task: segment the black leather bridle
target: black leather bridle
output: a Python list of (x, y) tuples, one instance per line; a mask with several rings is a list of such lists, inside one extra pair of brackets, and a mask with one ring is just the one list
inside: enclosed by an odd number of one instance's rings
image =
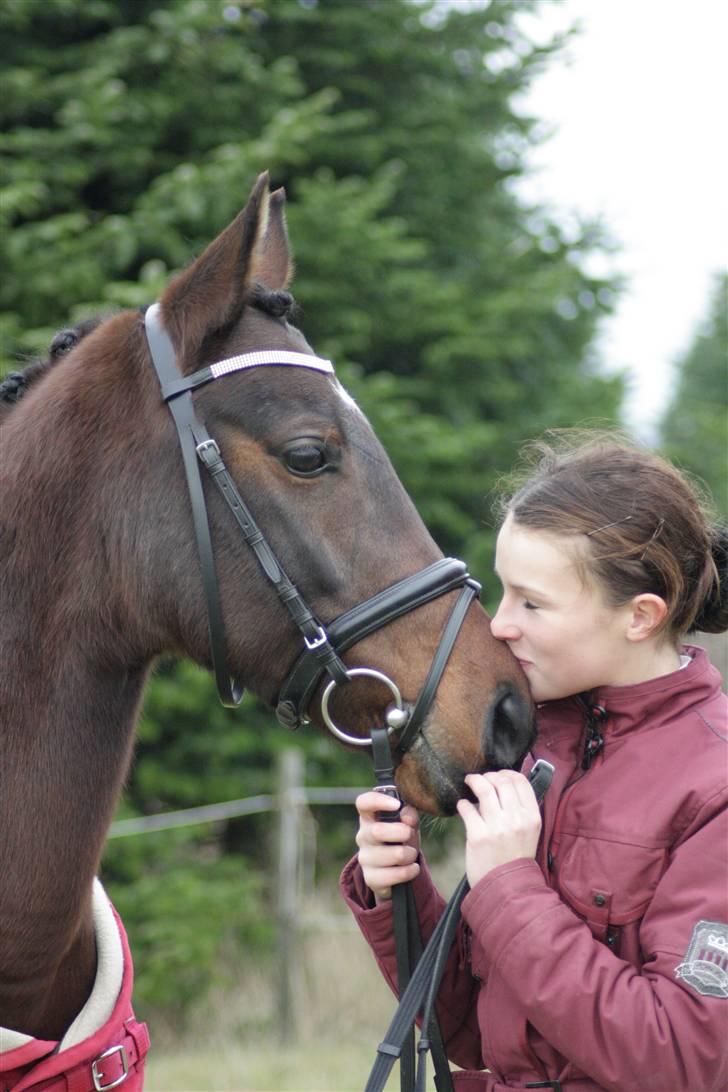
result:
[[(464, 562), (446, 557), (384, 589), (324, 626), (287, 576), (239, 492), (221, 456), (220, 449), (194, 411), (192, 391), (229, 373), (260, 366), (289, 366), (309, 368), (334, 377), (331, 362), (309, 354), (267, 349), (231, 357), (182, 377), (173, 345), (161, 322), (159, 303), (151, 305), (145, 313), (146, 336), (162, 393), (176, 425), (185, 468), (207, 606), (212, 663), (221, 702), (227, 706), (238, 706), (244, 690), (228, 671), (223, 621), (200, 464), (206, 469), (232, 513), (267, 578), (303, 636), (304, 648), (282, 684), (275, 713), (284, 726), (294, 729), (306, 722), (308, 706), (325, 674), (331, 678), (322, 700), (322, 714), (330, 730), (353, 745), (371, 746), (378, 789), (397, 796), (393, 770), (397, 759), (413, 744), (422, 727), (470, 605), (480, 592), (480, 585), (469, 576)], [(445, 1050), (434, 1013), (435, 998), (458, 921), (460, 905), (469, 887), (463, 879), (423, 953), (411, 885), (399, 885), (393, 889), (400, 1004), (381, 1045), (367, 1085), (367, 1092), (381, 1092), (396, 1058), (402, 1058), (401, 1088), (425, 1090), (425, 1055), (432, 1050), (439, 1092), (453, 1089)], [(347, 668), (340, 657), (347, 649), (393, 620), (458, 587), (461, 591), (450, 613), (421, 691), (411, 711), (403, 708), (397, 687), (387, 676), (367, 668)], [(373, 728), (369, 739), (345, 735), (329, 718), (325, 704), (331, 689), (358, 675), (372, 675), (391, 687), (397, 706), (386, 715), (387, 725)], [(423, 1008), (423, 1030), (418, 1046), (419, 1062), (415, 1078), (413, 1022)], [(551, 772), (539, 771), (537, 792), (549, 783)], [(386, 813), (381, 819), (396, 820), (398, 813)]]
[[(469, 606), (480, 593), (480, 585), (470, 577), (464, 562), (446, 557), (385, 589), (324, 626), (286, 574), (241, 496), (221, 456), (220, 449), (194, 411), (192, 391), (233, 372), (261, 366), (304, 367), (334, 378), (332, 363), (310, 354), (277, 350), (263, 350), (226, 358), (183, 377), (178, 366), (174, 347), (162, 324), (160, 304), (156, 303), (145, 310), (145, 331), (163, 396), (176, 425), (184, 463), (208, 613), (211, 659), (221, 702), (227, 706), (237, 706), (243, 695), (243, 686), (231, 677), (227, 664), (224, 629), (212, 543), (200, 468), (204, 466), (226, 503), (267, 578), (302, 634), (304, 647), (281, 687), (276, 706), (277, 717), (283, 725), (294, 730), (307, 720), (307, 708), (325, 674), (336, 684), (344, 685), (353, 675), (341, 659), (343, 652), (373, 632), (406, 613), (454, 589), (461, 589), (447, 622), (420, 695), (411, 710), (398, 709), (389, 723), (389, 733), (397, 731), (396, 747), (400, 755), (412, 745), (423, 724)], [(353, 744), (368, 745), (371, 741), (337, 732)], [(380, 675), (362, 668), (358, 673)]]

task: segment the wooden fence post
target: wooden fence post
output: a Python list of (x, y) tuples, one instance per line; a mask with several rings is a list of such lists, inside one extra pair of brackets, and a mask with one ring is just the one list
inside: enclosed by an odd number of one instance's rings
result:
[(290, 748), (281, 753), (278, 765), (277, 807), (278, 811), (277, 884), (278, 1011), (277, 1016), (281, 1039), (289, 1045), (297, 1040), (298, 1024), (295, 1000), (300, 997), (301, 971), (300, 946), (300, 907), (299, 902), (302, 844), (304, 762), (302, 751)]

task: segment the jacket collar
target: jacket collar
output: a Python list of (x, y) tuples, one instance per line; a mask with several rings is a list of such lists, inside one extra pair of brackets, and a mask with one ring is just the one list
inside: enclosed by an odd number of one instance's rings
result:
[(698, 707), (719, 693), (721, 686), (720, 674), (710, 662), (704, 649), (693, 646), (685, 646), (680, 650), (692, 658), (687, 666), (666, 675), (633, 685), (601, 687), (585, 695), (542, 704), (538, 708), (539, 730), (546, 732), (560, 724), (571, 731), (573, 726), (584, 727), (585, 703), (604, 708), (607, 714), (603, 729), (605, 735), (613, 740), (642, 726), (655, 726), (680, 717), (691, 708)]

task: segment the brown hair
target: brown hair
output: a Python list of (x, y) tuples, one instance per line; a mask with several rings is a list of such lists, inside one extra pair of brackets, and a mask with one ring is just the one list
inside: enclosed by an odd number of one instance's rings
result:
[(601, 586), (612, 606), (622, 605), (639, 593), (657, 593), (669, 607), (662, 629), (674, 637), (695, 629), (718, 633), (728, 629), (728, 529), (715, 526), (699, 487), (667, 460), (634, 444), (621, 434), (566, 431), (527, 445), (524, 451), (526, 470), (516, 491), (498, 503), (501, 521), (510, 513), (520, 526), (580, 538), (577, 560)]

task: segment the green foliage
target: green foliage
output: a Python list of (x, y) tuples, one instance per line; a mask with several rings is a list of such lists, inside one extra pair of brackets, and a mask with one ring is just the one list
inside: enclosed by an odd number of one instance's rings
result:
[(661, 429), (662, 446), (666, 455), (706, 483), (722, 518), (728, 521), (728, 273), (717, 275), (705, 322), (677, 367), (677, 382), (673, 398), (663, 418)]
[[(513, 99), (548, 62), (556, 47), (535, 47), (520, 29), (519, 13), (536, 7), (534, 0), (496, 0), (464, 9), (396, 0), (0, 0), (5, 69), (0, 111), (2, 156), (0, 326), (6, 371), (26, 355), (44, 352), (56, 328), (94, 313), (151, 303), (173, 271), (187, 263), (237, 213), (257, 172), (268, 167), (274, 184), (286, 186), (303, 328), (318, 352), (336, 359), (340, 374), (370, 417), (434, 536), (445, 551), (465, 556), (492, 596), (488, 495), (522, 441), (547, 427), (617, 417), (622, 380), (601, 376), (588, 351), (601, 316), (612, 307), (614, 286), (585, 274), (584, 256), (607, 243), (593, 224), (568, 239), (541, 209), (522, 207), (512, 190), (537, 126), (514, 110)], [(129, 926), (137, 955), (139, 1000), (185, 1010), (187, 999), (211, 978), (224, 941), (257, 938), (254, 905), (263, 913), (270, 896), (259, 874), (267, 855), (268, 817), (249, 817), (207, 831), (113, 841), (106, 855), (103, 874)], [(290, 739), (251, 698), (235, 713), (219, 708), (210, 677), (188, 664), (164, 664), (150, 686), (123, 814), (147, 813), (271, 791), (275, 755)], [(368, 783), (367, 763), (310, 730), (301, 734), (310, 785)]]
[(267, 951), (273, 946), (273, 922), (262, 909), (266, 903), (263, 874), (239, 855), (225, 854), (216, 831), (207, 830), (204, 835), (168, 831), (109, 842), (105, 858), (102, 878), (128, 932), (135, 964), (135, 994), (140, 1012), (163, 1009), (173, 1018), (181, 1019), (212, 985), (230, 985), (233, 966), (223, 957), (230, 951)]

